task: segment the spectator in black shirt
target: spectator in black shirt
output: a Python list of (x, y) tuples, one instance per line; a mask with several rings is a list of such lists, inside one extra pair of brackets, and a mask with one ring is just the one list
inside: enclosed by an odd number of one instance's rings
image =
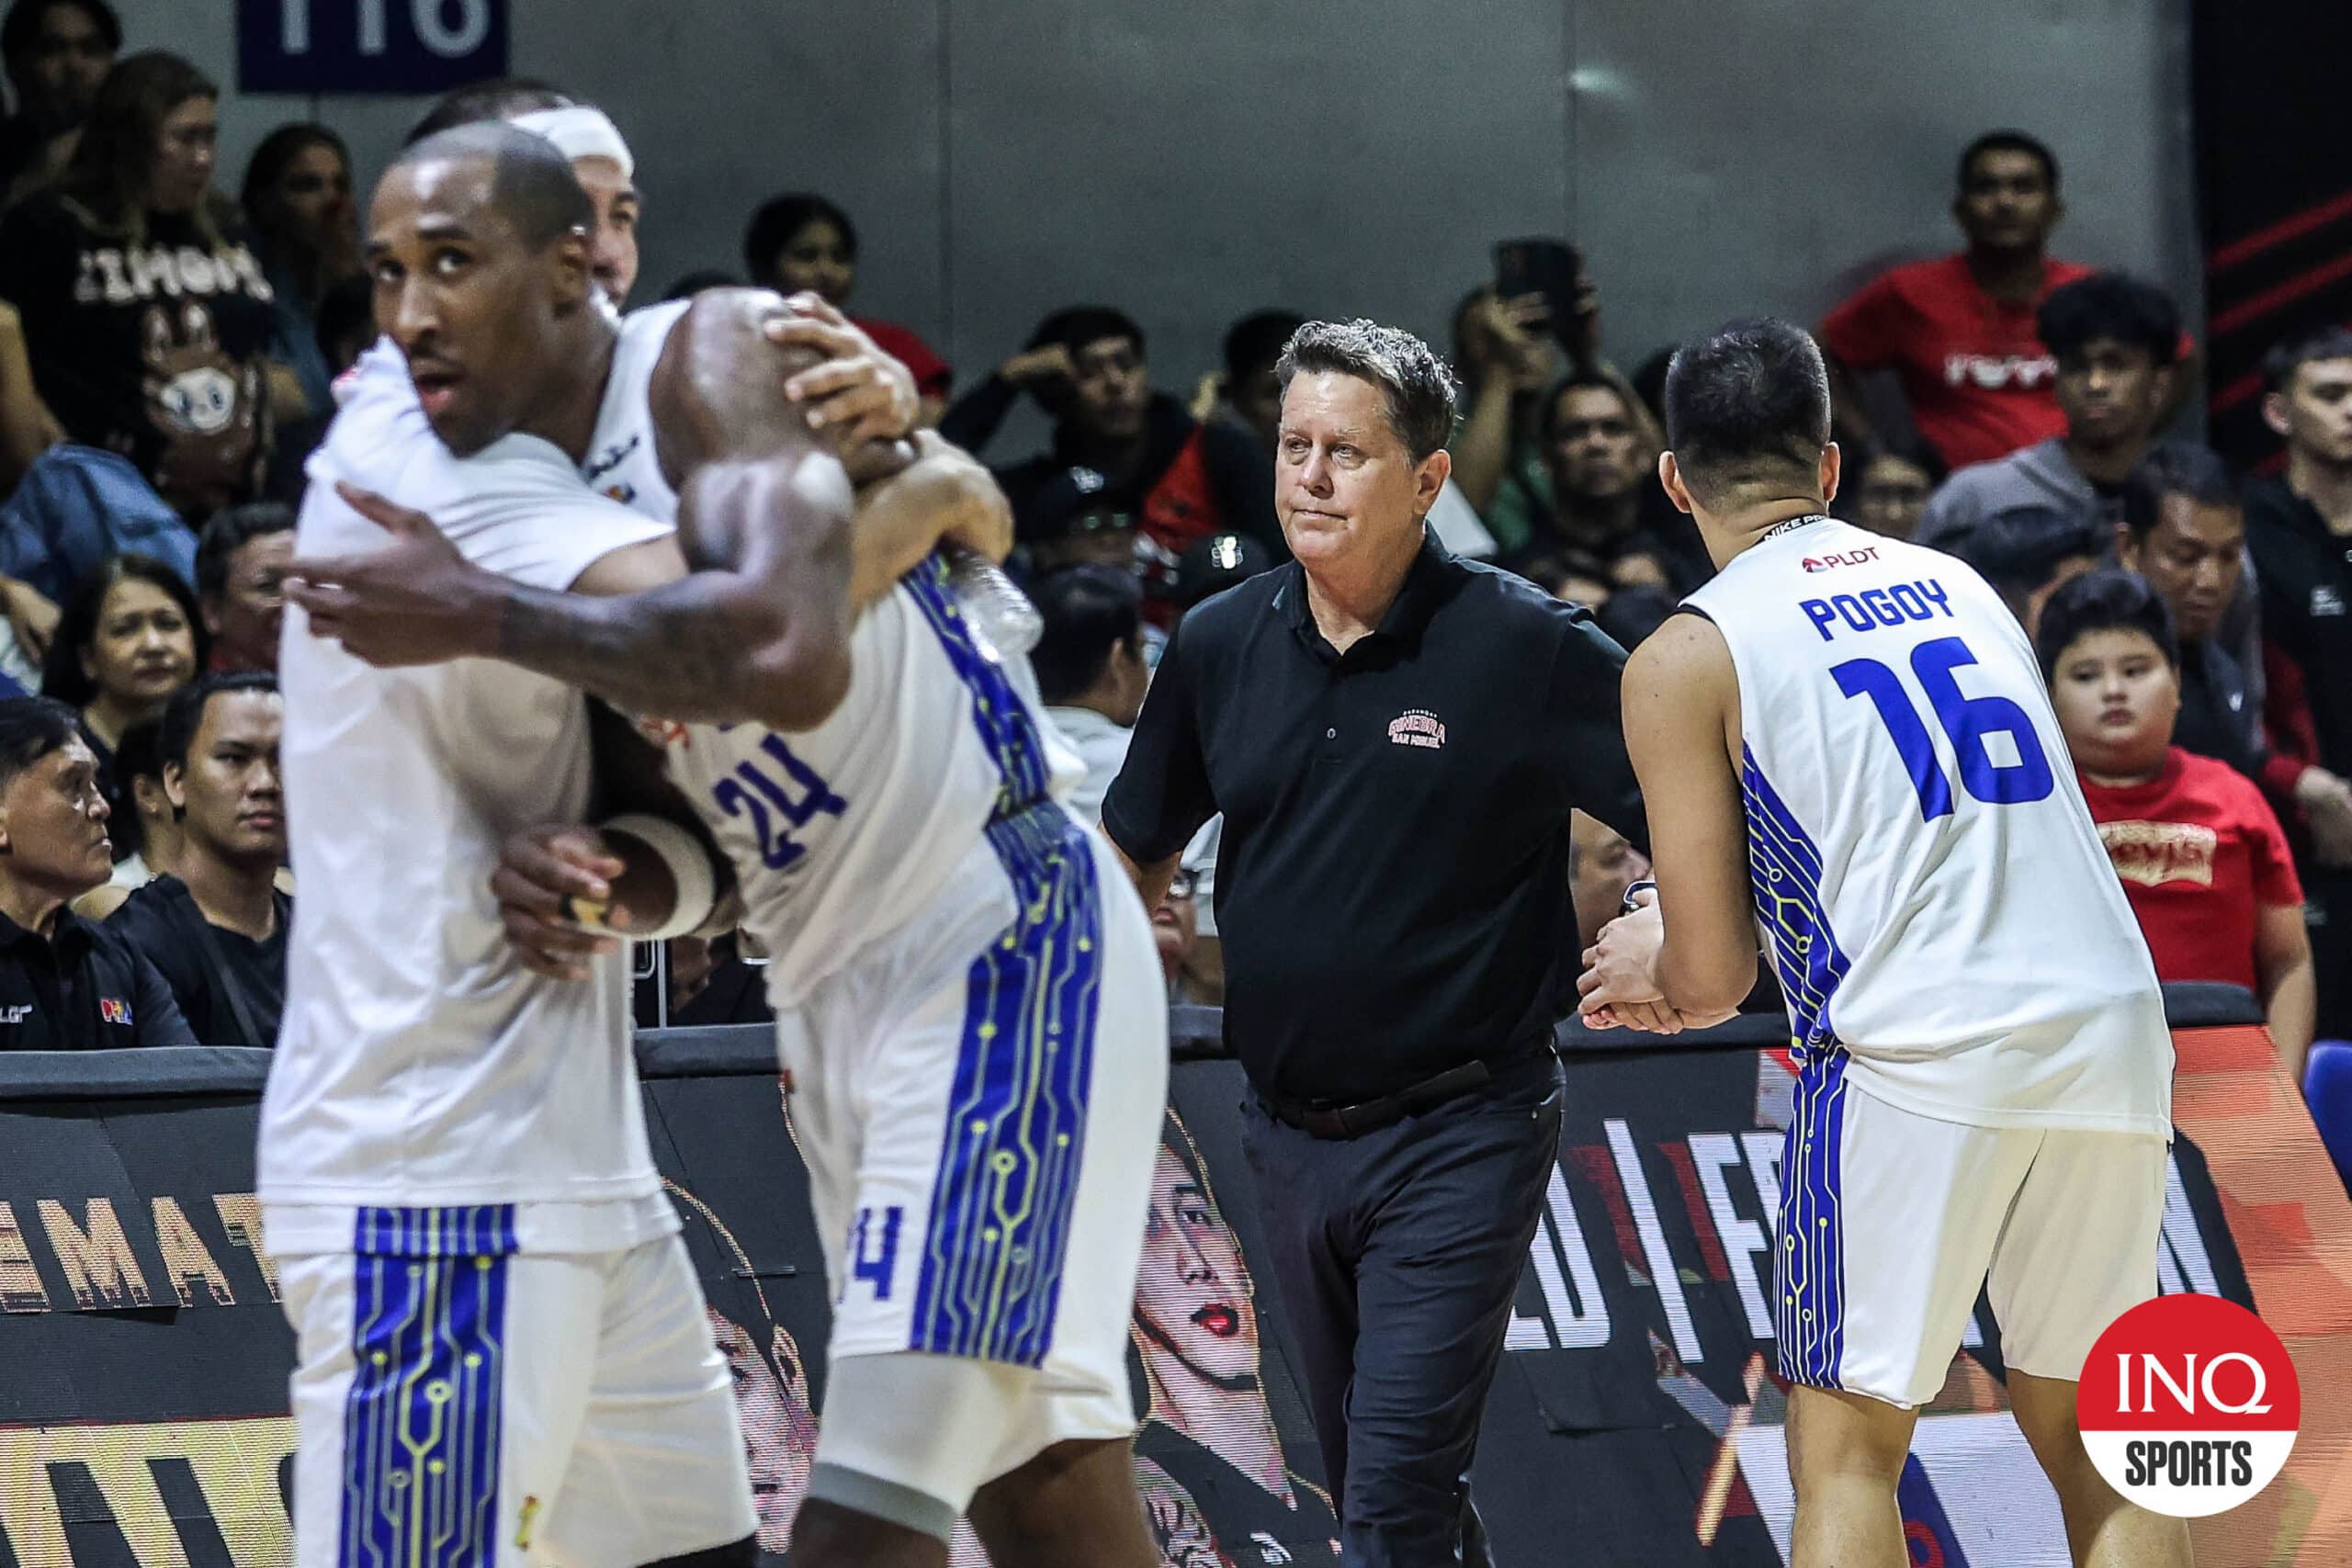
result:
[(1502, 563), (1543, 583), (1554, 559), (1596, 563), (1609, 585), (1696, 587), (1712, 574), (1693, 529), (1667, 502), (1653, 473), (1662, 439), (1635, 394), (1614, 372), (1595, 368), (1572, 372), (1548, 392), (1541, 423), (1544, 458), (1550, 479), (1550, 510), (1535, 514), (1529, 540)]
[(2352, 1035), (2352, 331), (2336, 326), (2280, 345), (2265, 360), (2265, 419), (2286, 442), (2285, 473), (2253, 483), (2245, 495), (2249, 545), (2258, 569), (2269, 688), (2266, 716), (2287, 786), (2286, 795), (2301, 816), (2284, 810), (2302, 871), (2321, 988), (2319, 1033), (2325, 1038)]
[(113, 863), (106, 826), (110, 812), (97, 784), (98, 764), (78, 730), (73, 710), (53, 700), (22, 697), (0, 701), (0, 1049), (62, 1050), (190, 1044), (195, 1043), (160, 972), (119, 932), (82, 920), (67, 906), (107, 880)]
[(2115, 537), (2118, 558), (2126, 569), (2143, 575), (2169, 607), (2179, 641), (2181, 705), (2173, 741), (2189, 752), (2219, 760), (2260, 784), (2267, 757), (2258, 703), (2243, 663), (2217, 634), (2239, 585), (2246, 529), (2238, 484), (2225, 464), (2210, 450), (2188, 443), (2165, 443), (2153, 449), (2126, 480)]
[(119, 19), (106, 0), (15, 0), (0, 27), (0, 57), (18, 109), (0, 128), (0, 209), (61, 174), (70, 162), (99, 87), (112, 67), (122, 42)]
[(169, 568), (145, 555), (121, 554), (110, 558), (79, 585), (63, 608), (44, 664), (41, 694), (78, 707), (84, 735), (106, 769), (109, 804), (119, 812), (125, 804), (111, 771), (113, 750), (130, 724), (160, 717), (170, 698), (202, 670), (208, 644), (195, 594)]
[(277, 502), (255, 502), (225, 509), (209, 519), (200, 536), (196, 560), (197, 590), (203, 623), (211, 641), (209, 669), (220, 671), (254, 671), (276, 672), (284, 605), (283, 581), (293, 554), (295, 517), (290, 508)]
[(1137, 527), (1173, 558), (1198, 537), (1231, 530), (1251, 534), (1271, 543), (1281, 537), (1269, 496), (1261, 483), (1265, 465), (1250, 435), (1230, 424), (1196, 423), (1180, 399), (1150, 389), (1143, 331), (1131, 318), (1109, 307), (1083, 306), (1058, 310), (1041, 322), (1025, 351), (955, 403), (940, 423), (942, 435), (977, 454), (994, 435), (1023, 389), (1056, 421), (1051, 449), (997, 473), (1025, 541), (1035, 525), (1034, 502), (1050, 483), (1080, 466), (1102, 475), (1102, 503), (1136, 517)]
[(191, 1031), (203, 1044), (270, 1046), (276, 1040), (284, 998), (287, 935), (292, 901), (273, 885), (287, 845), (278, 761), (283, 708), (272, 676), (243, 673), (209, 676), (175, 696), (161, 727), (164, 787), (182, 821), (183, 840), (175, 874), (161, 875), (133, 893), (107, 924), (124, 934), (164, 975)]
[(1223, 811), (1215, 903), (1226, 968), (1225, 1038), (1249, 1076), (1244, 1145), (1269, 1195), (1267, 1263), (1277, 1276), (1351, 1563), (1486, 1562), (1464, 1478), (1556, 1146), (1561, 1106), (1552, 1031), (1569, 1008), (1577, 950), (1567, 861), (1571, 809), (1582, 806), (1640, 845), (1645, 836), (1620, 724), (1621, 653), (1583, 615), (1512, 575), (1455, 558), (1430, 535), (1425, 520), (1449, 474), (1454, 387), (1429, 348), (1407, 333), (1362, 321), (1306, 326), (1286, 353), (1276, 499), (1295, 559), (1193, 608), (1170, 637), (1103, 815), (1104, 829), (1155, 908), (1199, 827)]
[(269, 359), (276, 298), (232, 205), (212, 189), (218, 88), (184, 59), (150, 52), (125, 59), (105, 80), (66, 173), (0, 219), (0, 294), (19, 310), (32, 374), (41, 396), (73, 441), (123, 454), (192, 526), (221, 506), (256, 494), (267, 463), (272, 414), (297, 415), (306, 407), (299, 379)]

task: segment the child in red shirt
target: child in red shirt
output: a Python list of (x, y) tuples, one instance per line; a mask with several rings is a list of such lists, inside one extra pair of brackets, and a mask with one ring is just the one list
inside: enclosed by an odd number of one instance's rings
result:
[(2180, 701), (2177, 645), (2165, 604), (2140, 577), (2108, 570), (2062, 586), (2042, 612), (2038, 650), (2087, 802), (2165, 981), (2219, 981), (2246, 987), (2261, 998), (2275, 1046), (2298, 1085), (2315, 1026), (2316, 985), (2300, 886), (2282, 829), (2256, 786), (2228, 766), (2170, 744)]

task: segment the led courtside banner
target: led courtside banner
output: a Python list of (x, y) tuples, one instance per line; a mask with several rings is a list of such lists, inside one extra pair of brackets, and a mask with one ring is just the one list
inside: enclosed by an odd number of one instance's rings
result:
[[(250, 1190), (260, 1053), (190, 1051), (0, 1060), (0, 1568), (112, 1564), (270, 1567), (288, 1558), (287, 1374), (291, 1354)], [(1770, 1225), (1790, 1073), (1752, 1023), (1730, 1043), (1643, 1052), (1570, 1050), (1564, 1144), (1487, 1416), (1476, 1493), (1499, 1562), (1555, 1562), (1570, 1540), (1579, 1562), (1772, 1565), (1783, 1561), (1790, 1514), (1781, 1393), (1771, 1379)], [(1259, 1201), (1238, 1147), (1241, 1077), (1229, 1062), (1180, 1064), (1156, 1173), (1134, 1334), (1140, 1486), (1168, 1563), (1223, 1568), (1332, 1560), (1332, 1514), (1293, 1382), (1272, 1285), (1250, 1274)], [(647, 1036), (649, 1122), (736, 1382), (765, 1545), (779, 1549), (807, 1480), (822, 1400), (826, 1288), (781, 1096), (760, 1030)], [(2163, 1287), (2210, 1292), (2255, 1306), (2286, 1339), (2307, 1390), (2352, 1387), (2352, 1212), (2256, 1029), (2181, 1030), (2177, 1144), (2163, 1261)], [(2001, 1401), (1997, 1358), (1981, 1343), (1963, 1351), (1921, 1427), (1903, 1495), (1917, 1565), (2064, 1563), (2056, 1509)], [(2285, 1474), (2242, 1510), (2194, 1526), (2205, 1568), (2352, 1563), (2352, 1411), (2324, 1395), (2306, 1399), (2304, 1429)], [(958, 1564), (986, 1561), (967, 1537)], [(1983, 1312), (1972, 1340), (1994, 1341)]]

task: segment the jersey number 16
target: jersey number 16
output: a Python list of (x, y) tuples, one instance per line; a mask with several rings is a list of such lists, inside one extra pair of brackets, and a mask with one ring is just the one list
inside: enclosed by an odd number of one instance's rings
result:
[[(1949, 637), (1923, 642), (1913, 650), (1909, 662), (1956, 754), (1961, 784), (1974, 800), (1994, 805), (2030, 803), (2047, 798), (2054, 789), (2053, 772), (2029, 716), (2015, 701), (2000, 696), (1964, 697), (1951, 671), (1978, 660), (1959, 637)], [(1894, 669), (1866, 657), (1837, 665), (1829, 671), (1847, 697), (1868, 696), (1887, 728), (1917, 792), (1924, 819), (1930, 820), (1953, 813), (1951, 785), (1942, 771), (1928, 728)], [(2007, 736), (2015, 761), (1996, 762), (1987, 743), (1992, 735)]]

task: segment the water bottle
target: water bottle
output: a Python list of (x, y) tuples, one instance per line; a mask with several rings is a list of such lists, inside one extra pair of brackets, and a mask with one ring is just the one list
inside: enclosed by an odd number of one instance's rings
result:
[(1025, 656), (1038, 644), (1044, 628), (1040, 613), (1000, 566), (970, 548), (952, 543), (945, 547), (950, 567), (950, 581), (967, 618), (985, 649), (999, 656)]

